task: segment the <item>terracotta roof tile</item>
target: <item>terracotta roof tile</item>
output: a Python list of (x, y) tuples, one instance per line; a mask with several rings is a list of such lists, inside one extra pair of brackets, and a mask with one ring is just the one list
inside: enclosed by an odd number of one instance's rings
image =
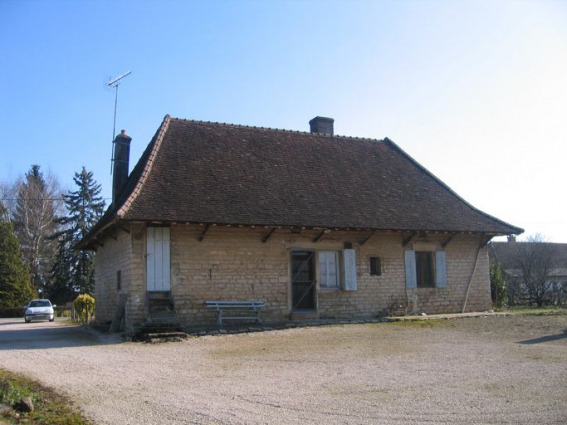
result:
[(93, 233), (117, 218), (125, 220), (150, 220), (228, 224), (296, 226), (398, 230), (463, 231), (503, 234), (521, 233), (522, 229), (514, 227), (476, 209), (466, 202), (388, 139), (380, 140), (327, 135), (178, 119), (167, 116), (131, 174), (125, 189), (115, 205), (111, 206)]

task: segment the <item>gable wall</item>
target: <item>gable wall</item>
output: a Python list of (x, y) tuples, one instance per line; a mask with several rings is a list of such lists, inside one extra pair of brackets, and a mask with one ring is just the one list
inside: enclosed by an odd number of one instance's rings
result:
[[(145, 321), (146, 312), (145, 271), (145, 226), (133, 224), (129, 228), (129, 233), (123, 230), (117, 230), (116, 239), (108, 237), (104, 240), (104, 246), (98, 248), (95, 257), (95, 288), (96, 310), (95, 319), (97, 323), (109, 322), (113, 319), (118, 302), (119, 294), (124, 293), (128, 295), (125, 314), (125, 329), (131, 330), (133, 324)], [(117, 270), (121, 270), (121, 291), (117, 290)]]
[[(129, 285), (131, 281), (132, 264), (131, 257), (132, 259), (130, 236), (128, 233), (121, 231), (117, 235), (117, 240), (107, 237), (104, 241), (104, 246), (98, 248), (95, 257), (95, 296), (96, 302), (95, 319), (97, 323), (104, 323), (112, 320), (118, 302), (119, 292), (129, 292)], [(117, 271), (121, 270), (121, 291), (117, 291)]]

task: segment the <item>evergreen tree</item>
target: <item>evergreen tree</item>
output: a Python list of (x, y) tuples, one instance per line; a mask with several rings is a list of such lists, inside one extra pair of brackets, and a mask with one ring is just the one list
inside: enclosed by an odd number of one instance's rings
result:
[(64, 229), (53, 236), (58, 240), (58, 250), (55, 263), (52, 269), (52, 277), (53, 283), (51, 297), (58, 302), (68, 301), (80, 293), (92, 294), (94, 289), (94, 254), (89, 251), (76, 252), (73, 248), (88, 232), (100, 218), (104, 210), (104, 201), (100, 195), (101, 187), (93, 178), (93, 174), (83, 167), (81, 173), (75, 173), (74, 181), (78, 188), (63, 196), (68, 215), (57, 220)]
[[(0, 219), (0, 307), (20, 307), (36, 296), (30, 283), (30, 276), (26, 265), (23, 258), (18, 240), (14, 234), (12, 224)], [(3, 208), (0, 204), (0, 209)]]
[(13, 216), (14, 231), (19, 240), (24, 258), (31, 272), (32, 285), (36, 291), (45, 292), (49, 284), (49, 272), (51, 268), (56, 245), (48, 237), (58, 229), (55, 221), (57, 189), (58, 183), (52, 179), (46, 181), (38, 165), (32, 165), (31, 169), (26, 173), (24, 181), (19, 185), (15, 209)]

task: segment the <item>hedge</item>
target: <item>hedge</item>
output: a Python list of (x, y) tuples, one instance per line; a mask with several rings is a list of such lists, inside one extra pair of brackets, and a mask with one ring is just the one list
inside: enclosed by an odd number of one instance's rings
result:
[(0, 318), (20, 318), (24, 316), (24, 310), (23, 306), (21, 307), (0, 307)]

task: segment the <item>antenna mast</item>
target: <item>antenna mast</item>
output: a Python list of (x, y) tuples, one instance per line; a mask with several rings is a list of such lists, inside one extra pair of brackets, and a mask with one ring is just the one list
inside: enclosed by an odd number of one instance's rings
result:
[(110, 174), (112, 174), (112, 164), (114, 161), (114, 152), (115, 134), (117, 110), (118, 89), (121, 82), (120, 81), (132, 73), (129, 71), (120, 76), (108, 82), (107, 85), (110, 88), (115, 88), (115, 94), (114, 115), (113, 130), (111, 154), (111, 163)]

